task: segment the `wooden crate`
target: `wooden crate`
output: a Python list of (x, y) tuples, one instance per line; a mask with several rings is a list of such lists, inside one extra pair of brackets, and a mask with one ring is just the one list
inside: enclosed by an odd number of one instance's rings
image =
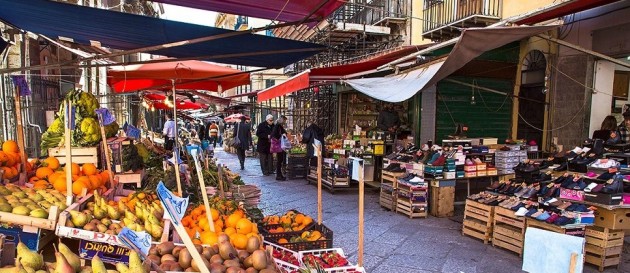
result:
[(524, 237), (526, 225), (526, 221), (525, 217), (518, 217), (514, 215), (514, 211), (501, 207), (494, 207), (493, 226), (493, 233), (492, 242), (493, 246), (499, 247), (517, 253), (521, 257), (523, 253)]
[(114, 176), (114, 180), (121, 184), (136, 184), (136, 188), (141, 188), (141, 183), (144, 176), (144, 170), (140, 170), (136, 172), (135, 172), (116, 174)]
[[(81, 164), (90, 163), (94, 164), (98, 166), (99, 160), (98, 151), (98, 147), (71, 147), (72, 163)], [(50, 148), (48, 151), (49, 156), (55, 157), (59, 160), (60, 164), (66, 164), (66, 149), (62, 147), (58, 147), (56, 148)]]
[(397, 179), (402, 176), (405, 175), (405, 172), (391, 172), (383, 170), (381, 173), (381, 183), (389, 182), (392, 183), (397, 183)]
[(383, 183), (382, 185), (381, 183), (379, 202), (380, 206), (385, 208), (391, 211), (395, 211), (397, 206), (397, 190), (394, 186), (393, 183)]
[(430, 215), (437, 217), (449, 217), (453, 216), (454, 212), (455, 191), (455, 187), (437, 187), (431, 186), (429, 196), (430, 198), (429, 203)]
[(492, 239), (492, 232), (494, 211), (494, 207), (471, 200), (466, 200), (464, 215), (464, 220), (462, 230), (462, 234), (465, 235), (480, 239), (487, 245)]
[(575, 227), (567, 228), (558, 226), (534, 219), (526, 219), (526, 227), (532, 227), (541, 229), (558, 233), (563, 234), (571, 235), (581, 237), (583, 237), (585, 233), (585, 227)]
[(606, 267), (613, 266), (618, 266), (621, 260), (621, 255), (623, 248), (625, 232), (622, 230), (615, 230), (607, 228), (595, 226), (585, 228), (585, 235), (586, 242), (585, 249), (585, 261), (598, 267), (599, 271), (603, 271)]
[(14, 260), (16, 256), (16, 245), (13, 243), (6, 241), (6, 239), (5, 235), (1, 234), (0, 235), (0, 267), (2, 267), (15, 264)]
[(397, 204), (396, 208), (396, 212), (399, 212), (408, 216), (411, 218), (422, 217), (422, 218), (426, 218), (428, 214), (426, 210), (427, 205), (426, 204), (414, 204), (407, 200), (404, 200), (398, 197), (396, 203)]

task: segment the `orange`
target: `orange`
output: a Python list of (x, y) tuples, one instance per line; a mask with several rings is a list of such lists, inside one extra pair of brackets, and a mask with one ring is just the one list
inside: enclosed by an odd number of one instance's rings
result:
[(92, 189), (95, 189), (103, 185), (101, 178), (99, 175), (90, 175), (88, 176), (90, 184)]
[(212, 217), (213, 221), (217, 221), (219, 218), (219, 211), (213, 208), (210, 209), (210, 210)]
[(12, 166), (16, 164), (15, 158), (13, 154), (9, 152), (5, 152), (7, 159), (5, 163), (5, 166)]
[(80, 195), (84, 189), (88, 188), (84, 183), (83, 181), (76, 180), (72, 185), (72, 190), (73, 194), (78, 195)]
[[(104, 171), (100, 173), (100, 175), (102, 179), (101, 179), (103, 184), (104, 184), (110, 181), (110, 176), (109, 177), (110, 172), (108, 170), (104, 170)], [(112, 179), (113, 177), (113, 176), (111, 177)]]
[(195, 239), (192, 240), (193, 244), (201, 245), (202, 243), (202, 241), (200, 240), (195, 238)]
[(256, 223), (252, 222), (252, 227), (251, 232), (257, 234), (259, 233), (258, 226)]
[(34, 176), (30, 178), (29, 181), (29, 182), (34, 183), (38, 181), (39, 180), (41, 180), (36, 176)]
[(228, 218), (226, 222), (226, 226), (229, 227), (236, 227), (237, 223), (242, 217), (239, 213), (238, 215), (235, 211), (235, 213), (231, 214)]
[(1, 151), (0, 152), (0, 166), (5, 165), (6, 161), (7, 163), (8, 158), (7, 154), (5, 152)]
[(23, 165), (25, 165), (25, 168), (27, 172), (32, 171), (33, 167), (31, 163), (29, 162), (27, 162)]
[(239, 210), (237, 210), (233, 213), (236, 214), (240, 216), (240, 218), (243, 218), (245, 215), (243, 210), (237, 209)]
[(63, 193), (65, 193), (67, 190), (66, 178), (64, 177), (58, 176), (54, 181), (50, 181), (50, 182), (53, 186), (53, 188)]
[(224, 232), (224, 233), (228, 235), (228, 236), (236, 233), (236, 229), (232, 227), (229, 227), (225, 229)]
[(207, 218), (206, 215), (201, 215), (198, 222), (198, 226), (204, 230), (210, 230), (209, 223)]
[(230, 234), (230, 238), (232, 243), (235, 248), (240, 249), (245, 249), (247, 246), (248, 237), (244, 234), (236, 233), (231, 235)]
[(188, 215), (182, 218), (182, 223), (185, 227), (189, 227), (191, 225), (192, 219), (190, 215)]
[(288, 240), (284, 238), (280, 238), (278, 241), (279, 244), (284, 244), (288, 243)]
[(294, 219), (295, 222), (298, 223), (302, 223), (305, 217), (303, 214), (297, 214)]
[(54, 173), (55, 172), (51, 169), (47, 167), (41, 167), (36, 170), (36, 176), (41, 179), (47, 178), (50, 175)]
[(10, 176), (12, 175), (11, 170), (9, 167), (2, 167), (2, 168), (4, 171), (4, 173), (2, 177), (4, 179), (9, 179), (13, 178)]
[(200, 238), (202, 244), (209, 245), (214, 245), (218, 243), (218, 237), (215, 232), (209, 231), (205, 231), (201, 233)]
[[(83, 184), (88, 190), (92, 189), (90, 180), (89, 179), (87, 176), (81, 176), (74, 182), (79, 182)], [(74, 186), (74, 183), (73, 184)], [(74, 188), (73, 189), (74, 191)]]
[(90, 175), (95, 175), (98, 171), (95, 165), (91, 163), (86, 163), (82, 165), (82, 170), (84, 174), (89, 176)]
[(49, 157), (44, 160), (44, 165), (45, 165), (50, 168), (54, 170), (58, 169), (60, 166), (59, 160), (57, 158), (53, 157)]
[(247, 234), (251, 232), (252, 230), (252, 222), (245, 218), (240, 218), (242, 219), (239, 219), (236, 225), (236, 229), (237, 233), (243, 234)]
[(80, 171), (80, 166), (78, 164), (74, 163), (72, 163), (71, 167), (71, 171), (73, 175), (79, 175)]
[(38, 189), (36, 190), (43, 189), (47, 189), (48, 187), (48, 183), (46, 181), (42, 180), (35, 182), (33, 186), (33, 189)]
[(2, 145), (2, 150), (5, 152), (17, 153), (20, 151), (16, 142), (12, 140), (6, 140)]

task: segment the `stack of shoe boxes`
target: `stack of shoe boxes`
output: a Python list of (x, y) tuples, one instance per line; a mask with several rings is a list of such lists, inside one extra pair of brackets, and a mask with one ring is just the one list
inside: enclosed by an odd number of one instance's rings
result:
[(456, 177), (456, 160), (454, 159), (447, 159), (445, 163), (444, 168), (443, 175), (444, 179), (455, 179)]
[(495, 164), (498, 176), (499, 175), (514, 174), (514, 170), (513, 168), (523, 161), (527, 159), (527, 151), (521, 150), (513, 150), (505, 151), (497, 150), (495, 153)]

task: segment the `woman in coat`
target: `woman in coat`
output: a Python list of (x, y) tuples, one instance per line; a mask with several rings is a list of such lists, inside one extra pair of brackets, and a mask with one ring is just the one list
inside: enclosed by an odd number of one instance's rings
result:
[[(286, 135), (287, 131), (285, 130), (284, 125), (286, 118), (285, 116), (280, 116), (277, 120), (272, 130), (271, 134), (271, 138), (275, 140), (279, 142), (283, 135)], [(287, 152), (283, 151), (275, 154), (277, 159), (276, 166), (276, 180), (286, 180), (282, 172), (283, 167), (286, 161), (286, 153)]]
[(236, 124), (233, 130), (233, 135), (240, 140), (240, 145), (236, 146), (237, 151), (237, 155), (240, 163), (241, 170), (244, 170), (245, 156), (245, 151), (249, 149), (252, 142), (251, 128), (249, 124), (245, 122), (245, 116), (241, 116), (241, 122)]

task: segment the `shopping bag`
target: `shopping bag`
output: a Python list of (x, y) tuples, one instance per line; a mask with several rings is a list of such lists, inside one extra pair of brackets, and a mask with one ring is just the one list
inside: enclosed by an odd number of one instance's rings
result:
[(281, 146), (281, 142), (279, 139), (271, 138), (270, 154), (271, 153), (279, 153), (283, 152), (283, 150)]
[(285, 135), (284, 134), (281, 138), (281, 148), (285, 151), (286, 151), (290, 150), (292, 146), (287, 136)]
[(241, 147), (241, 142), (239, 138), (239, 130), (240, 124), (236, 124), (236, 135), (235, 133), (234, 138), (231, 146), (235, 148), (237, 148)]

